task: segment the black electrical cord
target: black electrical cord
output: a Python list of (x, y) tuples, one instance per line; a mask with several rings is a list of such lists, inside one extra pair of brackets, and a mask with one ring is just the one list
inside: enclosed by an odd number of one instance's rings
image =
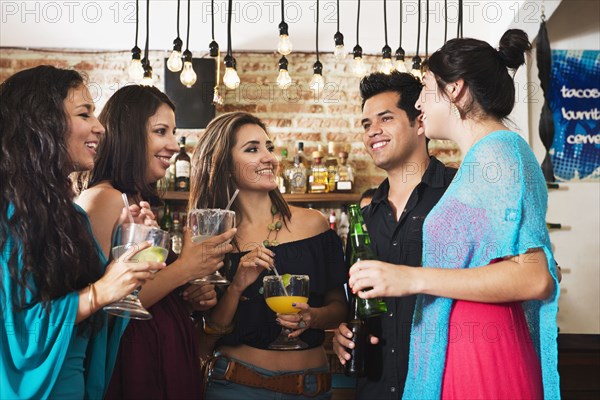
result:
[(417, 37), (416, 52), (417, 57), (419, 53), (420, 38), (421, 28), (421, 4), (420, 0), (418, 0), (418, 22), (417, 26), (418, 28)]
[(180, 36), (180, 0), (177, 0), (177, 38), (181, 37)]
[(360, 20), (360, 16), (361, 2), (362, 1), (358, 0), (357, 19), (356, 39), (357, 47), (359, 44), (359, 32)]
[(213, 41), (215, 37), (215, 33), (214, 14), (214, 0), (211, 0), (211, 27), (212, 37)]
[(317, 62), (319, 62), (319, 39), (318, 41), (319, 35), (319, 0), (316, 0), (316, 54)]
[(385, 46), (388, 46), (388, 39), (387, 20), (387, 0), (385, 0), (383, 1), (384, 9), (384, 20)]
[(144, 60), (145, 58), (147, 64), (149, 65), (149, 39), (150, 11), (150, 0), (147, 0), (146, 21), (146, 36), (145, 49)]
[(429, 58), (428, 57), (428, 48), (429, 28), (429, 0), (426, 0), (426, 24), (425, 43), (425, 59)]
[(400, 0), (400, 17), (399, 21), (400, 21), (399, 40), (399, 48), (403, 47), (402, 46), (402, 35), (403, 17), (403, 2), (404, 1)]
[(187, 20), (187, 28), (186, 47), (186, 51), (189, 50), (189, 45), (190, 27), (190, 23), (191, 5), (191, 0), (188, 0)]
[(232, 56), (231, 33), (232, 12), (232, 0), (228, 0), (228, 27), (227, 25), (228, 32), (228, 44), (227, 55)]
[(340, 30), (340, 20), (339, 16), (340, 4), (339, 0), (337, 0), (337, 32), (341, 31)]
[(444, 0), (444, 20), (445, 18), (444, 25), (444, 42), (445, 44), (447, 40), (448, 22), (448, 15), (447, 0)]

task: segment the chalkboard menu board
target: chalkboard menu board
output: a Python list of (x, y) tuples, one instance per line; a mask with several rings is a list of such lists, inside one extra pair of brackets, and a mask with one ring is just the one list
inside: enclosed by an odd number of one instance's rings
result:
[(197, 81), (190, 89), (181, 83), (180, 78), (181, 72), (171, 72), (166, 67), (167, 61), (165, 58), (165, 90), (167, 94), (173, 101), (176, 107), (176, 120), (178, 128), (193, 129), (198, 129), (205, 128), (208, 123), (215, 117), (215, 108), (212, 102), (216, 77), (216, 67), (215, 60), (211, 58), (204, 59), (193, 59), (192, 64), (197, 76)]

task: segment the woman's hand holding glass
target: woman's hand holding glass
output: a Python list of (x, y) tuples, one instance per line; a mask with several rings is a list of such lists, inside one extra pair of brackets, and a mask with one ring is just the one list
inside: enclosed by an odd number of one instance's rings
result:
[(145, 242), (126, 251), (123, 256), (112, 261), (108, 266), (103, 277), (94, 283), (96, 295), (96, 307), (99, 307), (110, 304), (119, 300), (131, 293), (138, 287), (143, 285), (146, 281), (154, 279), (155, 272), (166, 267), (165, 262), (144, 261), (130, 262), (130, 259), (140, 252), (151, 247), (151, 243)]
[(205, 311), (210, 309), (217, 304), (217, 294), (215, 290), (215, 285), (204, 283), (203, 284), (189, 285), (184, 291), (182, 295), (183, 299), (188, 302), (192, 309), (196, 311)]
[(301, 335), (305, 331), (310, 328), (312, 320), (311, 307), (306, 303), (302, 302), (298, 302), (291, 305), (295, 308), (301, 310), (296, 314), (277, 314), (277, 322), (283, 327), (293, 331), (289, 334), (289, 338), (295, 338)]
[(185, 228), (183, 236), (183, 247), (177, 261), (183, 264), (187, 273), (186, 281), (189, 282), (195, 281), (212, 274), (220, 269), (224, 264), (224, 256), (232, 251), (233, 247), (230, 242), (237, 232), (236, 228), (229, 229), (223, 233), (199, 243), (192, 241), (192, 233), (189, 228)]

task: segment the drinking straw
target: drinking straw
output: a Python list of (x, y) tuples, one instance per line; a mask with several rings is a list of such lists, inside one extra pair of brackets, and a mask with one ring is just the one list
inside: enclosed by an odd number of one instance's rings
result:
[[(274, 274), (278, 277), (279, 283), (280, 281), (285, 295), (285, 296), (289, 296), (289, 295), (284, 284), (283, 280), (279, 274), (275, 265), (274, 263), (273, 266), (270, 268), (276, 273)], [(263, 246), (264, 248), (264, 245)]]
[(233, 195), (229, 201), (225, 209), (227, 211), (228, 211), (233, 203), (239, 192), (239, 189), (236, 189)]
[(124, 193), (122, 193), (122, 198), (126, 208), (130, 223), (135, 224), (134, 219), (129, 208), (130, 206), (127, 197), (128, 196)]
[[(239, 189), (236, 189), (236, 190), (226, 206), (225, 211), (228, 211), (232, 205), (239, 192)], [(212, 234), (213, 236), (217, 234), (221, 223), (225, 215), (225, 213), (223, 213), (218, 220), (214, 230)]]

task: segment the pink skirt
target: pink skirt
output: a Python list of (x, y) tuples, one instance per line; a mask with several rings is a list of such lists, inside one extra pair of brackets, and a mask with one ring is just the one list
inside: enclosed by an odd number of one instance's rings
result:
[(447, 353), (442, 386), (442, 399), (543, 399), (543, 392), (541, 366), (528, 330), (525, 315), (520, 302), (497, 304), (480, 303), (456, 300), (451, 311)]

